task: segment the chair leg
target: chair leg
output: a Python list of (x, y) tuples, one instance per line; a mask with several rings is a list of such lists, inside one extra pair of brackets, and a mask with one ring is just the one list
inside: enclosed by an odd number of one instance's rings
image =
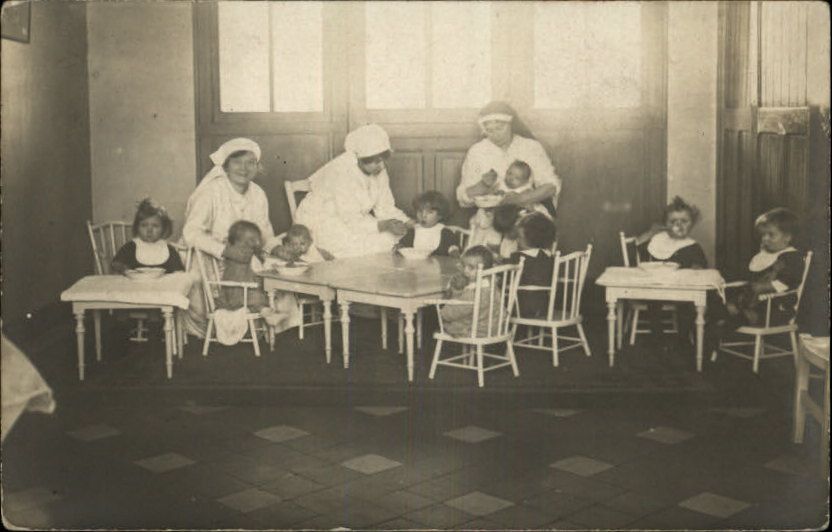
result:
[(304, 331), (305, 321), (304, 310), (305, 304), (300, 302), (299, 308), (300, 318), (300, 322), (298, 328), (298, 336), (300, 340), (304, 340)]
[(275, 331), (273, 327), (271, 326), (267, 326), (267, 331), (266, 333), (268, 337), (270, 353), (274, 351), (275, 339)]
[[(558, 350), (557, 329), (554, 327), (551, 328), (552, 334), (552, 348), (553, 366), (558, 368), (559, 364), (559, 354)], [(541, 334), (542, 336), (542, 329)]]
[(398, 353), (403, 355), (404, 349), (404, 325), (403, 314), (399, 313), (397, 321), (398, 331)]
[(798, 348), (797, 335), (795, 331), (791, 331), (790, 334), (791, 345), (794, 365), (797, 367), (798, 359)]
[(416, 313), (416, 341), (417, 349), (421, 350), (422, 346), (423, 317), (423, 314), (420, 308)]
[(209, 318), (207, 326), (205, 338), (203, 346), (202, 355), (207, 356), (212, 333), (213, 333), (213, 318)]
[(254, 319), (249, 319), (249, 329), (252, 340), (254, 350), (256, 358), (261, 356), (259, 345), (259, 342), (256, 327)]
[(385, 307), (381, 307), (380, 311), (381, 327), (381, 342), (383, 350), (387, 350), (388, 346), (388, 319), (387, 310)]
[(586, 356), (591, 356), (591, 351), (586, 338), (583, 328), (581, 323), (577, 323), (577, 328)]
[(512, 343), (511, 341), (507, 341), (507, 349), (506, 353), (508, 356), (510, 361), (514, 376), (517, 377), (519, 376), (519, 371)]
[(753, 364), (752, 368), (754, 373), (759, 373), (759, 368), (760, 356), (763, 349), (763, 345), (762, 338), (759, 334), (755, 338), (754, 352), (753, 359)]
[(429, 379), (433, 380), (437, 366), (441, 352), (442, 344), (442, 340), (437, 340), (435, 348), (434, 355), (431, 366), (429, 374)]
[(629, 345), (632, 346), (634, 345), (638, 329), (639, 316), (640, 312), (639, 309), (633, 309), (632, 313), (632, 317), (630, 326), (630, 330)]
[(671, 333), (676, 334), (678, 334), (679, 328), (678, 313), (676, 309), (675, 309), (671, 311), (672, 330)]
[(484, 351), (483, 345), (479, 344), (476, 346), (477, 368), (477, 372), (478, 384), (479, 388), (484, 386), (484, 369), (483, 365), (484, 361), (483, 349)]

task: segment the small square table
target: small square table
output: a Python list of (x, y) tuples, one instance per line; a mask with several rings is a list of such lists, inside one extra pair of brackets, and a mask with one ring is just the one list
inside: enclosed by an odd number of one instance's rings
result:
[(622, 313), (618, 302), (623, 299), (692, 302), (696, 308), (696, 370), (702, 372), (704, 329), (707, 292), (714, 289), (721, 290), (725, 282), (717, 269), (681, 269), (666, 273), (658, 273), (648, 272), (637, 267), (608, 267), (596, 281), (598, 285), (605, 287), (607, 308), (609, 365), (613, 367), (616, 344), (616, 315)]
[[(180, 311), (189, 309), (189, 293), (194, 280), (192, 276), (185, 272), (177, 272), (150, 280), (133, 280), (121, 275), (93, 275), (82, 278), (61, 294), (61, 301), (72, 302), (76, 323), (79, 380), (84, 380), (85, 359), (84, 346), (84, 315), (86, 310), (93, 310), (97, 360), (101, 361), (101, 322), (100, 311), (114, 309), (160, 309), (164, 318), (165, 344), (165, 359), (168, 379), (172, 378), (172, 356), (175, 351), (181, 359), (183, 348), (183, 334), (181, 320), (174, 320), (174, 313), (178, 308)], [(174, 322), (178, 330), (174, 334)]]

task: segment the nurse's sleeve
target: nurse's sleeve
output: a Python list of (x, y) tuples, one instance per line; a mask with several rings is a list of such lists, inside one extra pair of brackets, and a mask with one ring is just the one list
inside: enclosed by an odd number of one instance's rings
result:
[(395, 219), (405, 221), (409, 219), (405, 213), (396, 207), (393, 195), (389, 185), (389, 178), (386, 172), (378, 177), (379, 181), (378, 184), (379, 188), (376, 202), (374, 206), (374, 212), (377, 219), (380, 220)]
[(457, 200), (462, 207), (468, 207), (473, 206), (473, 201), (466, 192), (468, 188), (474, 185), (482, 179), (482, 174), (486, 172), (483, 168), (481, 157), (478, 152), (476, 143), (468, 150), (461, 169), (461, 179), (456, 191)]
[(205, 191), (192, 198), (193, 202), (187, 216), (182, 232), (185, 243), (220, 259), (225, 246), (211, 236), (211, 227), (214, 221), (213, 198), (209, 192)]
[(268, 252), (275, 247), (281, 244), (281, 239), (276, 236), (271, 222), (269, 216), (268, 200), (264, 192), (261, 191), (257, 198), (256, 217), (256, 225), (260, 228), (263, 239), (264, 249)]
[(346, 179), (331, 179), (327, 185), (331, 188), (327, 193), (333, 200), (332, 202), (335, 207), (335, 216), (351, 231), (358, 234), (378, 234), (378, 229), (377, 220), (368, 214), (362, 213), (355, 195), (357, 191), (349, 185), (351, 180)]
[(534, 187), (546, 184), (551, 184), (555, 186), (556, 190), (555, 199), (560, 194), (562, 182), (560, 178), (556, 173), (550, 158), (541, 144), (535, 141), (530, 147), (529, 160), (526, 161), (531, 167), (533, 174)]

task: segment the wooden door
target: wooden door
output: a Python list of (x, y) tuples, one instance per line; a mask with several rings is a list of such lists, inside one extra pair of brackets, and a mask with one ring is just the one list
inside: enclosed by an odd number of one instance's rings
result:
[(743, 276), (749, 259), (759, 247), (754, 230), (754, 220), (759, 214), (778, 206), (791, 208), (800, 216), (803, 228), (794, 244), (816, 251), (804, 307), (804, 318), (819, 313), (825, 317), (828, 305), (822, 295), (827, 292), (828, 251), (827, 210), (829, 191), (829, 139), (822, 126), (828, 119), (818, 107), (809, 105), (807, 97), (807, 57), (810, 52), (807, 43), (808, 2), (725, 2), (720, 5), (719, 146), (717, 196), (717, 255), (720, 268), (729, 276)]

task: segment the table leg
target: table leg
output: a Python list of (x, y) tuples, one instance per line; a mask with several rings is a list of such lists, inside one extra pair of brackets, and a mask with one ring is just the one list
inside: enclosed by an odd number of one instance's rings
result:
[(164, 319), (165, 345), (165, 360), (168, 380), (172, 378), (172, 365), (173, 363), (172, 358), (174, 338), (173, 337), (173, 313), (171, 309), (165, 309), (162, 311)]
[(349, 307), (350, 303), (347, 301), (340, 302), (342, 339), (343, 361), (344, 368), (349, 368), (349, 326), (350, 322), (349, 311)]
[(614, 301), (607, 302), (608, 310), (607, 318), (608, 324), (608, 347), (609, 365), (611, 368), (614, 364), (615, 346), (616, 313), (616, 302)]
[(703, 355), (704, 344), (705, 306), (703, 305), (697, 305), (696, 308), (696, 365), (698, 373), (702, 371)]
[(616, 335), (616, 348), (619, 350), (622, 350), (623, 338), (624, 306), (624, 301), (618, 301), (617, 308)]
[(808, 384), (810, 369), (809, 364), (798, 354), (795, 382), (794, 405), (793, 434), (793, 443), (803, 443), (805, 428), (805, 423), (806, 415), (805, 408), (802, 402), (804, 392), (808, 389)]
[(101, 330), (101, 311), (96, 309), (97, 310), (93, 310), (94, 326), (95, 339), (96, 355), (96, 359), (99, 363), (102, 359), (102, 353)]
[(387, 313), (387, 309), (382, 306), (380, 310), (381, 326), (381, 333), (382, 349), (387, 351), (388, 344), (387, 346), (388, 337), (387, 339), (388, 329), (388, 324), (387, 320), (388, 318)]
[(177, 309), (176, 314), (176, 329), (177, 343), (178, 355), (181, 360), (183, 358), (184, 350), (185, 331), (183, 322), (184, 318), (184, 311), (181, 309)]
[(85, 359), (84, 350), (84, 336), (85, 332), (84, 321), (84, 310), (75, 311), (76, 325), (77, 353), (78, 363), (79, 380), (84, 381), (84, 376)]
[(413, 322), (414, 318), (412, 310), (404, 311), (405, 325), (404, 331), (406, 336), (407, 352), (407, 364), (408, 380), (412, 383), (414, 375), (414, 333), (415, 331)]
[(329, 365), (331, 361), (331, 329), (332, 323), (331, 300), (322, 300), (323, 310), (324, 329), (325, 339), (325, 351), (326, 361)]
[(416, 311), (416, 343), (417, 349), (421, 350), (422, 346), (423, 326), (423, 313), (420, 309)]

